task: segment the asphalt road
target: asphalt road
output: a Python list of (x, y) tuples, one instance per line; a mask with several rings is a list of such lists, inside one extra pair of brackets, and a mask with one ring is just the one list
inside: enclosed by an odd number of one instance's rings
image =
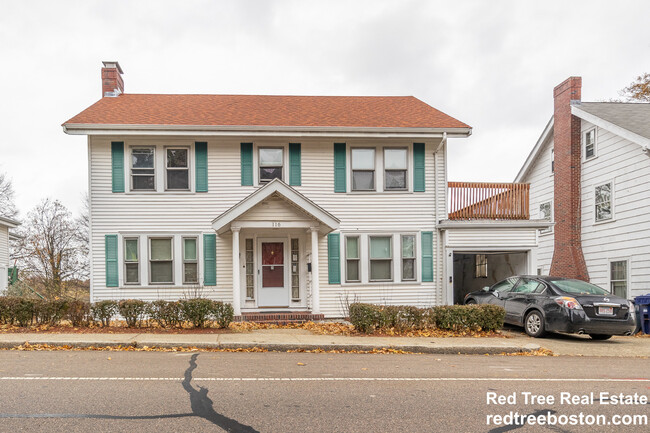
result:
[[(641, 396), (650, 397), (650, 360), (641, 358), (465, 356), (453, 355), (370, 355), (348, 354), (105, 352), (28, 352), (0, 351), (0, 431), (79, 432), (130, 431), (147, 432), (224, 431), (251, 432), (501, 432), (648, 431), (649, 404), (608, 404), (601, 392)], [(639, 425), (626, 427), (557, 425), (549, 426), (496, 425), (494, 416), (512, 413), (556, 416), (601, 415), (611, 424), (613, 416), (636, 415)], [(594, 392), (594, 400), (573, 405), (559, 402), (563, 392), (579, 398)], [(524, 397), (533, 395), (554, 396), (555, 402), (536, 400), (527, 404)], [(507, 401), (499, 405), (499, 396)]]

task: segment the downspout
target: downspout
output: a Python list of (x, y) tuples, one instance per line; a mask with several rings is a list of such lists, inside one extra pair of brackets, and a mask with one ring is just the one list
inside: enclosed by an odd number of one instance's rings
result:
[[(439, 286), (442, 291), (441, 299), (443, 304), (445, 303), (446, 293), (446, 289), (442, 272), (443, 268), (444, 270), (445, 262), (444, 251), (441, 244), (442, 242), (442, 237), (440, 231), (437, 227), (439, 223), (439, 217), (438, 212), (439, 200), (437, 187), (438, 183), (437, 162), (437, 155), (446, 143), (447, 139), (447, 133), (444, 131), (442, 139), (433, 154), (434, 160), (434, 174), (435, 196), (434, 215), (434, 219), (436, 230), (436, 249), (438, 259), (437, 262), (437, 278), (439, 282)], [(448, 186), (444, 185), (445, 189)], [(446, 206), (446, 200), (444, 200)], [(442, 267), (440, 265), (442, 261)]]

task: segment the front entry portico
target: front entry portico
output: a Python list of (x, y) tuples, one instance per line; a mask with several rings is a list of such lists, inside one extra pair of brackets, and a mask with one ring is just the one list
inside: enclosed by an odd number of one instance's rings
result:
[(233, 306), (236, 317), (243, 312), (247, 313), (268, 311), (307, 312), (320, 315), (319, 268), (319, 242), (322, 236), (338, 228), (339, 220), (291, 187), (277, 179), (254, 192), (213, 221), (213, 227), (219, 235), (232, 232), (232, 274)]

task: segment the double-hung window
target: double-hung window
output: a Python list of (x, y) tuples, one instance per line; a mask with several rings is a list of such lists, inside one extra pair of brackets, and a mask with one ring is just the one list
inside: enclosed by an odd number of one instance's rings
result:
[(402, 235), (401, 238), (402, 264), (401, 268), (402, 276), (401, 274), (402, 281), (412, 281), (416, 279), (415, 262), (416, 264), (415, 239), (415, 235)]
[(154, 147), (135, 147), (131, 149), (131, 190), (146, 191), (155, 191), (155, 152)]
[(614, 261), (610, 262), (610, 292), (615, 295), (623, 298), (627, 298), (627, 260), (623, 260), (619, 261)]
[(612, 182), (609, 182), (595, 187), (595, 221), (597, 222), (609, 220), (613, 218), (612, 193)]
[(183, 283), (186, 284), (198, 283), (198, 265), (197, 242), (197, 238), (193, 237), (185, 237), (183, 240)]
[(140, 284), (139, 267), (139, 246), (138, 237), (132, 238), (124, 238), (124, 259), (125, 271), (124, 284)]
[(584, 151), (585, 159), (589, 159), (595, 157), (595, 141), (596, 129), (594, 128), (584, 133)]
[(352, 191), (375, 191), (375, 149), (367, 148), (352, 148), (351, 153), (352, 181)]
[(172, 237), (167, 238), (150, 238), (149, 259), (149, 278), (151, 284), (171, 284), (174, 282), (173, 277), (173, 258)]
[(555, 166), (554, 153), (554, 149), (551, 149), (550, 155), (551, 163), (551, 173), (554, 173)]
[(359, 236), (347, 236), (346, 239), (345, 249), (346, 257), (346, 281), (351, 282), (360, 282), (360, 259)]
[(408, 187), (407, 183), (408, 153), (406, 148), (386, 148), (384, 151), (384, 186), (385, 190), (406, 190)]
[(392, 236), (370, 236), (369, 240), (370, 248), (370, 281), (392, 281)]
[(166, 148), (166, 190), (190, 190), (189, 175), (189, 153), (188, 148)]
[(284, 153), (282, 148), (263, 148), (259, 148), (259, 183), (265, 183), (277, 178), (282, 180), (283, 176), (283, 169)]
[[(543, 220), (550, 221), (548, 222), (552, 221), (552, 208), (550, 200), (549, 202), (545, 202), (540, 204), (539, 211), (539, 218)], [(549, 226), (549, 228), (543, 229), (540, 230), (541, 233), (547, 233), (551, 231), (552, 230)]]

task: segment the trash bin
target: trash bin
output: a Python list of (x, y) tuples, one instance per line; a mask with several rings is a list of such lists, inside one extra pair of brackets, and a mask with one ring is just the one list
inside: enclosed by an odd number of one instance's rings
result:
[(641, 330), (646, 334), (650, 334), (650, 293), (645, 295), (637, 296), (635, 299), (635, 304), (639, 307)]

